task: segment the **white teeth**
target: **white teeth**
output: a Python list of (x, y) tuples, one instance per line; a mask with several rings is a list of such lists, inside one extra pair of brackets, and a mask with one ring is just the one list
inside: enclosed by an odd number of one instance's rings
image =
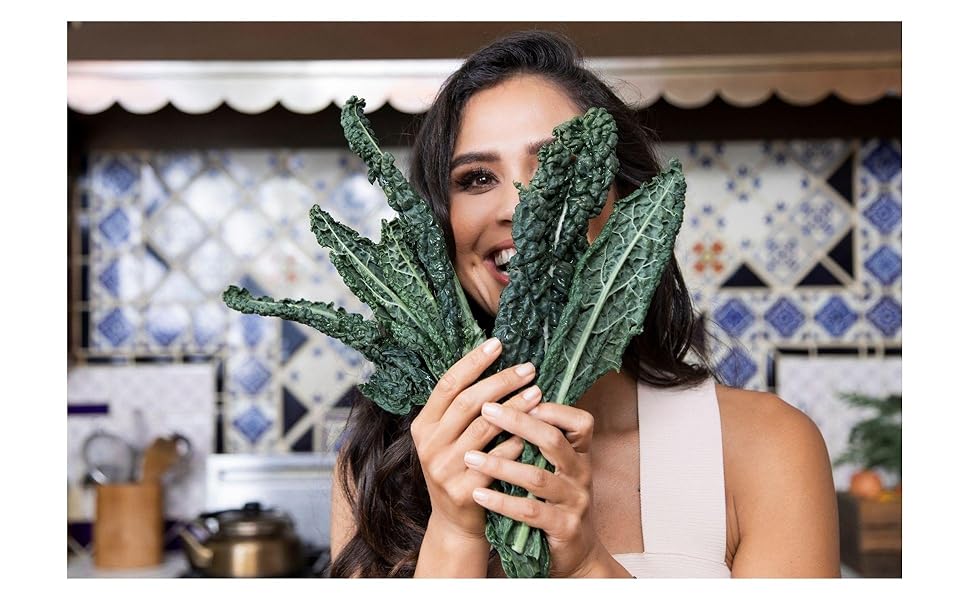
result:
[(509, 248), (497, 252), (494, 256), (494, 261), (496, 265), (500, 267), (505, 266), (516, 253), (516, 250), (513, 248)]

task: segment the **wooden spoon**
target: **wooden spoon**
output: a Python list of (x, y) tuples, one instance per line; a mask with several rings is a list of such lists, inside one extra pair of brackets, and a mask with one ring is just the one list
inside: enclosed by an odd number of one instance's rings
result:
[(156, 438), (145, 452), (143, 461), (142, 474), (142, 482), (159, 482), (162, 476), (178, 459), (177, 443), (175, 439), (171, 438)]

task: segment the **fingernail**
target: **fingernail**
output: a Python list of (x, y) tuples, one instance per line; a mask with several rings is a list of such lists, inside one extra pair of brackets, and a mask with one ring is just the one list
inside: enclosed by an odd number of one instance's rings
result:
[(515, 373), (521, 376), (525, 376), (530, 374), (534, 372), (534, 366), (530, 363), (525, 363), (520, 365), (515, 368)]
[(496, 338), (492, 337), (483, 344), (482, 349), (486, 354), (492, 354), (498, 351), (501, 345), (500, 341)]
[(487, 500), (488, 496), (488, 492), (481, 488), (476, 488), (473, 492), (473, 497), (476, 501), (483, 502)]
[(483, 415), (495, 417), (500, 413), (500, 408), (498, 404), (494, 403), (485, 403), (482, 407), (481, 411)]
[(464, 460), (468, 465), (475, 466), (479, 466), (483, 464), (485, 460), (485, 456), (479, 452), (471, 451), (467, 451), (464, 456)]
[(533, 386), (528, 389), (524, 391), (522, 395), (524, 399), (528, 401), (532, 401), (538, 398), (541, 394), (540, 390), (537, 386)]

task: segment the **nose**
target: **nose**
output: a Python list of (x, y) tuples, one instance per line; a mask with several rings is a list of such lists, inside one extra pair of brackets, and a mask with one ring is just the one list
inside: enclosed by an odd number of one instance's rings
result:
[(499, 203), (496, 215), (497, 222), (502, 223), (511, 223), (513, 218), (515, 208), (519, 202), (519, 194), (517, 188), (510, 182), (501, 186), (501, 197), (498, 199)]

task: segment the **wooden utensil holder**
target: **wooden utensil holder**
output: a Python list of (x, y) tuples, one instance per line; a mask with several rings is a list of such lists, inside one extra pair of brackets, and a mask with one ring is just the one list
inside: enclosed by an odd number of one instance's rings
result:
[(93, 533), (94, 550), (93, 561), (96, 568), (113, 569), (150, 567), (161, 564), (163, 560), (163, 497), (162, 486), (157, 482), (98, 485), (96, 495), (96, 512)]

